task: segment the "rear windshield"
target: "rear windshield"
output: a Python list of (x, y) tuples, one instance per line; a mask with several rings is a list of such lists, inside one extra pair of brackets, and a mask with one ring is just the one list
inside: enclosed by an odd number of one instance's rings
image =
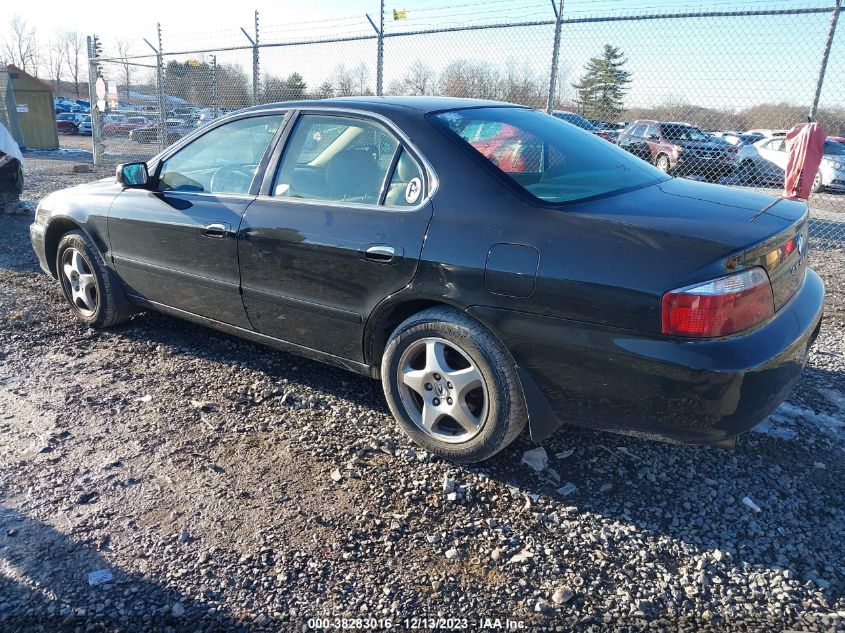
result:
[(704, 141), (709, 139), (708, 135), (696, 128), (691, 126), (672, 124), (661, 124), (665, 137), (671, 140)]
[(665, 175), (650, 165), (610, 143), (547, 114), (535, 110), (511, 107), (492, 107), (457, 110), (432, 115), (432, 121), (451, 136), (474, 150), (534, 197), (547, 202), (570, 202), (646, 186), (668, 179)]

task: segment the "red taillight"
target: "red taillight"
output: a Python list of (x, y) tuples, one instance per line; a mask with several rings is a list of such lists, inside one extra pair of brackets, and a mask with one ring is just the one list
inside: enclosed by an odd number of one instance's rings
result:
[(764, 268), (756, 267), (745, 271), (697, 285), (668, 292), (662, 297), (662, 330), (664, 334), (691, 337), (717, 337), (738, 333), (774, 315), (774, 303), (772, 287)]

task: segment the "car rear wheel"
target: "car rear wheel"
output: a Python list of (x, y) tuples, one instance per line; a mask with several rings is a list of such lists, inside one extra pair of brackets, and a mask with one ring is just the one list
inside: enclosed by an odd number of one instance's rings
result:
[(65, 234), (60, 240), (57, 251), (56, 269), (64, 295), (78, 318), (93, 328), (104, 328), (123, 322), (131, 316), (132, 310), (123, 295), (113, 274), (102, 262), (94, 245), (84, 232), (77, 230)]
[(665, 173), (668, 173), (670, 169), (670, 161), (668, 156), (662, 154), (657, 157), (656, 163), (656, 167), (661, 171)]
[(462, 463), (477, 462), (491, 457), (512, 442), (523, 428), (527, 420), (525, 401), (512, 359), (497, 338), (477, 321), (455, 309), (444, 307), (428, 309), (411, 317), (398, 326), (388, 342), (381, 364), (382, 383), (389, 406), (401, 429), (416, 443), (449, 460)]

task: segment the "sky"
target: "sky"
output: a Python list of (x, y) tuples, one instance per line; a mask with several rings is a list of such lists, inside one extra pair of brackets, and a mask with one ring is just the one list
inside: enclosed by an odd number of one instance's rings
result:
[[(562, 91), (571, 93), (585, 63), (606, 44), (618, 46), (628, 59), (627, 68), (633, 75), (627, 103), (646, 107), (669, 101), (736, 109), (760, 103), (784, 101), (808, 103), (812, 97), (829, 18), (829, 14), (764, 17), (706, 18), (565, 24), (562, 29), (560, 62)], [(127, 40), (137, 54), (150, 52), (143, 38), (155, 43), (157, 22), (162, 24), (165, 52), (243, 45), (248, 43), (239, 26), (252, 33), (255, 9), (259, 11), (262, 42), (271, 42), (374, 34), (365, 13), (378, 22), (378, 0), (256, 0), (241, 2), (152, 0), (109, 5), (102, 11), (88, 11), (81, 4), (46, 0), (29, 0), (20, 3), (7, 0), (0, 11), (0, 25), (17, 12), (45, 38), (60, 28), (98, 34), (108, 52), (115, 53), (117, 40)], [(419, 60), (436, 72), (457, 58), (489, 62), (501, 69), (516, 68), (543, 76), (549, 71), (554, 30), (551, 25), (419, 36), (385, 38), (385, 86), (403, 75), (411, 64)], [(385, 33), (431, 28), (554, 19), (551, 0), (385, 0)], [(327, 78), (338, 64), (367, 66), (371, 85), (375, 80), (375, 40), (262, 49), (261, 71), (282, 75), (300, 71), (311, 88)], [(564, 0), (565, 19), (669, 12), (831, 6), (834, 0)], [(845, 22), (843, 18), (831, 58), (822, 105), (845, 106)], [(217, 54), (220, 62), (240, 63), (249, 73), (251, 60), (249, 51)], [(405, 10), (407, 19), (393, 21), (392, 10)], [(203, 53), (176, 58), (206, 58)]]

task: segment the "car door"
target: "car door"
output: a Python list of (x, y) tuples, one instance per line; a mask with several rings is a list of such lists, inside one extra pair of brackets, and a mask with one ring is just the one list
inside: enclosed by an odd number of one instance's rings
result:
[(274, 172), (266, 175), (261, 196), (247, 209), (239, 235), (239, 252), (244, 307), (255, 330), (292, 343), (356, 361), (363, 361), (362, 338), (364, 323), (376, 305), (388, 295), (406, 286), (415, 274), (432, 208), (428, 200), (432, 186), (431, 172), (402, 135), (382, 121), (361, 114), (309, 111), (300, 114), (276, 152), (281, 155)]
[(758, 170), (768, 179), (782, 179), (786, 168), (787, 156), (784, 146), (784, 139), (779, 137), (768, 140), (760, 146), (759, 152)]
[(241, 302), (237, 247), (237, 232), (245, 209), (254, 199), (268, 150), (284, 114), (279, 114), (246, 116), (218, 125), (168, 156), (159, 163), (148, 189), (127, 189), (118, 196), (110, 209), (108, 227), (114, 266), (131, 294), (153, 302), (242, 327), (250, 327)]

